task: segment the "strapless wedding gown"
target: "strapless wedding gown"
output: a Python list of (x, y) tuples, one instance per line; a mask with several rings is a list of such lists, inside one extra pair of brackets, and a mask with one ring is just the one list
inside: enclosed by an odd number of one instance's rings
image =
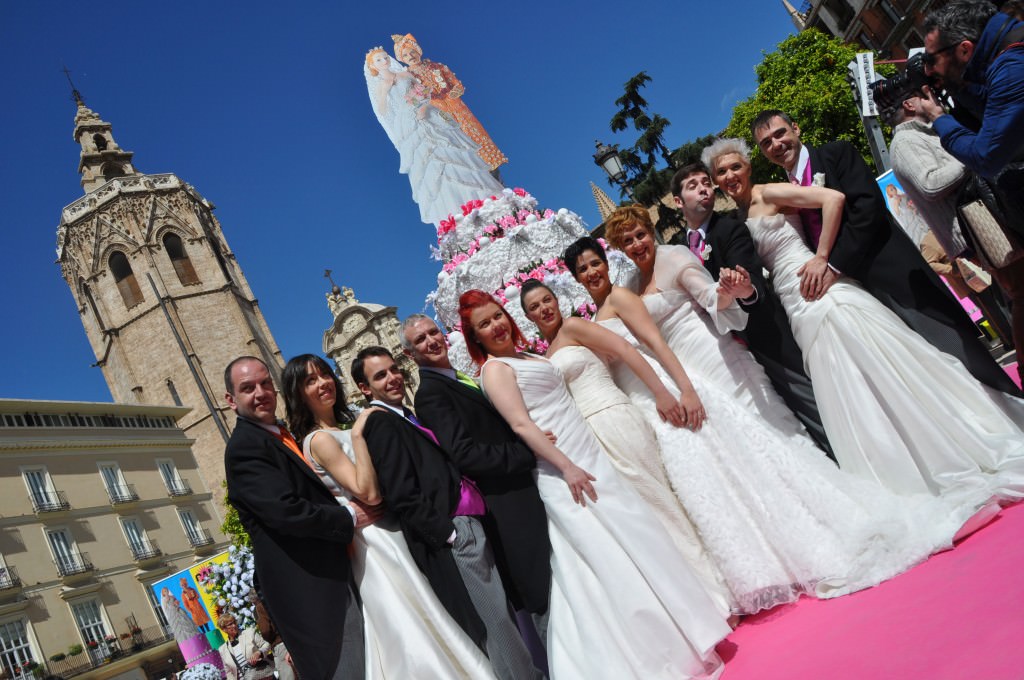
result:
[(646, 504), (617, 474), (570, 397), (557, 366), (546, 360), (503, 357), (489, 360), (481, 369), (485, 379), (489, 365), (499, 360), (512, 368), (531, 418), (540, 429), (554, 432), (558, 448), (581, 468), (596, 477), (597, 502), (587, 501), (586, 506), (577, 505), (557, 468), (539, 458), (536, 471), (538, 489), (547, 511), (552, 551), (552, 579), (548, 649), (551, 678), (603, 678), (670, 679), (718, 677), (724, 668), (713, 647), (731, 632), (722, 615), (671, 542)]
[(736, 607), (727, 588), (668, 480), (656, 434), (647, 420), (625, 393), (616, 386), (606, 364), (588, 348), (581, 346), (565, 346), (547, 358), (561, 371), (573, 400), (618, 473), (644, 500), (720, 609), (724, 619)]
[[(445, 609), (413, 559), (397, 522), (386, 516), (356, 531), (352, 543), (352, 566), (363, 609), (367, 680), (405, 680), (410, 678), (440, 680), (459, 678), (478, 680), (495, 680), (490, 662)], [(342, 504), (347, 504), (352, 495), (337, 483), (310, 455), (309, 443), (315, 431), (303, 440), (304, 455), (320, 478)], [(350, 460), (356, 460), (348, 431), (322, 430), (337, 440)]]
[[(802, 592), (821, 598), (835, 597), (879, 583), (926, 559), (931, 553), (949, 546), (955, 534), (974, 509), (953, 510), (944, 500), (929, 495), (899, 496), (867, 480), (840, 471), (806, 436), (788, 439), (764, 423), (759, 415), (697, 373), (690, 378), (709, 415), (700, 432), (674, 427), (658, 419), (652, 394), (626, 365), (613, 364), (614, 381), (626, 392), (655, 429), (670, 480), (737, 602), (745, 614), (797, 599)], [(665, 383), (678, 395), (660, 364), (643, 349), (619, 318), (600, 322), (638, 348)]]
[(898, 492), (941, 494), (959, 503), (982, 503), (991, 496), (1019, 500), (1024, 494), (1024, 402), (979, 384), (956, 358), (938, 351), (859, 285), (847, 277), (840, 278), (820, 301), (808, 302), (800, 295), (798, 269), (812, 257), (797, 227), (798, 218), (780, 214), (746, 221), (765, 265), (772, 270), (777, 293), (789, 317), (796, 340), (803, 351), (806, 370), (812, 380), (823, 423), (842, 469), (876, 481)]
[(748, 315), (734, 302), (724, 310), (717, 309), (717, 284), (698, 258), (685, 247), (661, 245), (657, 248), (654, 277), (659, 292), (643, 295), (643, 302), (666, 342), (677, 356), (690, 377), (698, 376), (716, 386), (741, 406), (758, 415), (764, 424), (776, 430), (781, 436), (792, 439), (809, 439), (804, 428), (773, 387), (763, 368), (741, 342), (728, 331), (744, 329)]

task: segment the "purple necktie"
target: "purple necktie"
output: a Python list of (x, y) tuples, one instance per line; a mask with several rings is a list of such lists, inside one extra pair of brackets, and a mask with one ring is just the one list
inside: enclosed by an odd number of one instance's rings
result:
[[(822, 224), (820, 211), (816, 209), (809, 209), (805, 208), (798, 211), (802, 223), (804, 227), (806, 236), (812, 250), (816, 250), (819, 242), (822, 230)], [(813, 183), (813, 173), (809, 159), (802, 177), (799, 183), (802, 186), (811, 186)]]
[(432, 431), (421, 424), (412, 412), (406, 412), (406, 419), (418, 429), (422, 432), (437, 445), (439, 446), (439, 442)]
[(699, 230), (690, 230), (687, 236), (690, 250), (699, 259), (703, 259), (701, 255), (704, 243), (704, 240)]

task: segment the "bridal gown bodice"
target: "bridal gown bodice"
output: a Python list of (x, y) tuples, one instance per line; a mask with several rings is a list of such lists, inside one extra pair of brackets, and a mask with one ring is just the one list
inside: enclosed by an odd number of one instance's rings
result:
[(785, 437), (807, 437), (804, 428), (775, 390), (762, 367), (748, 350), (728, 331), (745, 329), (747, 316), (735, 300), (719, 310), (718, 285), (699, 259), (685, 247), (661, 245), (657, 247), (653, 275), (656, 291), (643, 296), (644, 303), (663, 337), (689, 374), (703, 377), (731, 396), (740, 404), (759, 414), (763, 420)]
[(671, 486), (663, 464), (657, 436), (652, 426), (630, 399), (615, 383), (606, 363), (589, 349), (582, 346), (564, 346), (548, 358), (562, 373), (573, 400), (600, 443), (616, 471), (645, 501), (725, 617), (736, 607), (719, 572), (703, 545), (696, 530)]
[(798, 216), (775, 215), (748, 219), (747, 224), (763, 262), (772, 270), (776, 289), (803, 353), (806, 370), (812, 381), (822, 421), (842, 469), (876, 481), (898, 492), (939, 494), (963, 506), (982, 504), (993, 494), (1005, 499), (1020, 499), (1024, 493), (1024, 402), (979, 384), (957, 359), (936, 349), (851, 278), (840, 277), (819, 300), (808, 302), (800, 295), (799, 268), (813, 256), (803, 239)]
[[(352, 545), (353, 574), (362, 600), (367, 680), (382, 680), (471, 678), (475, 680), (495, 680), (487, 658), (451, 617), (437, 598), (432, 588), (413, 560), (404, 537), (393, 518), (386, 516), (355, 532)], [(353, 498), (310, 454), (311, 433), (303, 441), (304, 455), (320, 478), (343, 505)], [(356, 462), (349, 431), (322, 430), (337, 441), (348, 458)]]
[[(924, 559), (933, 551), (949, 544), (957, 529), (972, 511), (951, 512), (944, 502), (929, 495), (898, 496), (873, 483), (841, 472), (805, 437), (787, 438), (766, 424), (758, 414), (699, 374), (689, 376), (706, 410), (707, 420), (698, 432), (663, 424), (654, 412), (652, 394), (633, 372), (616, 366), (613, 378), (655, 427), (667, 475), (742, 611), (748, 613), (796, 599), (802, 592), (828, 598), (877, 584)], [(646, 353), (619, 318), (599, 322), (638, 348), (666, 385), (674, 385), (659, 363)]]
[(511, 367), (531, 420), (541, 429), (555, 433), (558, 447), (573, 463), (593, 475), (598, 501), (577, 505), (559, 471), (543, 459), (538, 460), (537, 485), (548, 516), (552, 572), (548, 649), (551, 678), (717, 678), (723, 667), (712, 649), (730, 632), (723, 613), (717, 608), (640, 496), (617, 474), (571, 397), (558, 367), (546, 359), (503, 357), (489, 360), (482, 369), (485, 391), (492, 364), (499, 361)]
[(388, 91), (386, 112), (377, 112), (400, 156), (400, 172), (409, 176), (413, 199), (420, 207), (421, 221), (437, 224), (470, 200), (479, 199), (502, 191), (502, 186), (490, 173), (487, 165), (477, 153), (478, 147), (454, 121), (446, 119), (437, 108), (427, 105), (424, 117), (418, 118), (414, 107), (405, 99), (416, 82), (410, 78), (396, 78), (396, 82)]

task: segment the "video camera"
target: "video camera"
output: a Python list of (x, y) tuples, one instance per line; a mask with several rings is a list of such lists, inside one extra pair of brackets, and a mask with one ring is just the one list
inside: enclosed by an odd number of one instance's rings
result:
[(906, 62), (905, 70), (887, 79), (876, 80), (868, 85), (875, 103), (880, 110), (891, 110), (898, 106), (909, 97), (920, 94), (922, 87), (926, 85), (934, 91), (938, 92), (935, 79), (925, 74), (923, 53), (917, 53), (910, 57)]

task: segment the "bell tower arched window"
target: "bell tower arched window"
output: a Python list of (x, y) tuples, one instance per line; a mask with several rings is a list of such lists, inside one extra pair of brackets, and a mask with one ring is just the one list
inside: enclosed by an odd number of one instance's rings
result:
[(101, 172), (105, 182), (115, 178), (125, 176), (124, 168), (119, 164), (115, 162), (107, 162), (102, 165)]
[(164, 247), (173, 266), (176, 274), (181, 284), (186, 285), (194, 284), (199, 282), (198, 276), (179, 236), (173, 233), (167, 233), (162, 239)]
[(93, 141), (96, 147), (97, 151), (101, 152), (107, 150), (108, 146), (108, 142), (104, 136), (100, 134), (94, 134), (93, 137)]
[(131, 308), (143, 301), (142, 292), (129, 262), (124, 252), (116, 251), (110, 255), (108, 264), (122, 298), (127, 308)]

